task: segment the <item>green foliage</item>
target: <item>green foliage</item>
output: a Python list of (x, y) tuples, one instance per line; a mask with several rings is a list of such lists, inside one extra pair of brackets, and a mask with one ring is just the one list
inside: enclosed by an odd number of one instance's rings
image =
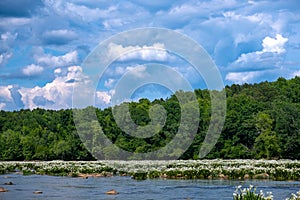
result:
[(132, 174), (132, 178), (136, 180), (146, 180), (147, 178), (147, 173), (145, 172), (137, 172)]
[(275, 157), (279, 155), (280, 149), (279, 145), (279, 141), (277, 138), (277, 134), (273, 131), (272, 130), (272, 125), (273, 121), (268, 114), (264, 113), (260, 112), (262, 113), (258, 113), (257, 117), (257, 121), (256, 125), (258, 132), (259, 135), (255, 140), (254, 148), (257, 153), (257, 158), (265, 158), (270, 159), (271, 157)]
[[(204, 141), (210, 122), (214, 123), (216, 118), (211, 119), (211, 106), (210, 91), (195, 89), (196, 101), (191, 92), (178, 91), (167, 99), (157, 99), (151, 102), (147, 99), (141, 99), (137, 102), (124, 103), (112, 108), (101, 109), (90, 107), (83, 109), (76, 109), (76, 113), (88, 122), (84, 123), (74, 122), (73, 110), (46, 110), (38, 108), (33, 110), (7, 111), (0, 111), (0, 160), (51, 160), (55, 159), (68, 160), (93, 160), (92, 154), (100, 158), (118, 158), (119, 151), (114, 145), (128, 151), (136, 153), (131, 159), (137, 159), (139, 154), (154, 151), (166, 146), (176, 135), (179, 129), (192, 132), (190, 124), (181, 121), (182, 116), (186, 116), (189, 122), (199, 124), (196, 135), (190, 147), (183, 153), (180, 147), (189, 135), (181, 135), (182, 144), (176, 144), (171, 148), (163, 149), (167, 154), (184, 159), (198, 159), (200, 147), (205, 147)], [(220, 137), (216, 145), (206, 158), (250, 158), (275, 159), (279, 158), (300, 159), (300, 76), (290, 80), (280, 78), (274, 82), (265, 82), (257, 84), (247, 84), (226, 86), (225, 90), (227, 95), (227, 110), (225, 123)], [(111, 141), (111, 147), (103, 142), (104, 135)], [(200, 117), (195, 117), (194, 112), (199, 105)], [(211, 91), (212, 95), (217, 95), (218, 91)], [(79, 138), (76, 128), (82, 133)], [(91, 154), (86, 148), (91, 149)], [(80, 126), (75, 127), (75, 123)], [(98, 119), (93, 118), (95, 115)]]
[(83, 145), (80, 139), (76, 133), (72, 115), (72, 110), (61, 110), (57, 111), (38, 109), (31, 110), (23, 110), (11, 112), (7, 112), (1, 111), (0, 116), (1, 121), (0, 138), (0, 160), (51, 160), (55, 159), (70, 160), (92, 160), (93, 158)]

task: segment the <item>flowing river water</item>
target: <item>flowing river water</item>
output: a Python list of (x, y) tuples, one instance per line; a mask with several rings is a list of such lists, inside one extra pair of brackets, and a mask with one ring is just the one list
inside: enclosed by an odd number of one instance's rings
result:
[[(251, 184), (257, 187), (257, 191), (262, 190), (265, 192), (272, 192), (274, 196), (274, 200), (282, 200), (297, 192), (300, 188), (300, 181), (281, 181), (259, 180), (250, 180), (246, 181), (230, 180), (173, 180), (153, 179), (141, 181), (134, 180), (129, 177), (123, 177), (119, 176), (111, 177), (103, 177), (95, 178), (91, 177), (87, 179), (57, 176), (35, 175), (25, 176), (17, 174), (0, 175), (0, 187), (3, 187), (9, 191), (0, 193), (0, 200), (42, 200), (47, 199), (52, 200), (56, 199), (71, 200), (99, 200), (104, 199), (111, 200), (154, 200), (159, 199), (163, 200), (174, 199), (182, 200), (211, 199), (215, 200), (226, 199), (233, 199), (233, 193), (237, 185), (242, 185), (247, 187)], [(120, 194), (116, 195), (106, 195), (105, 192), (114, 188)], [(3, 185), (8, 182), (12, 182), (14, 185)], [(42, 194), (34, 194), (35, 191), (42, 191)]]

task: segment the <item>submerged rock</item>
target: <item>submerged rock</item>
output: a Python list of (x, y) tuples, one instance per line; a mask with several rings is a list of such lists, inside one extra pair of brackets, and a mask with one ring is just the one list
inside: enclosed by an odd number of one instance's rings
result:
[(9, 190), (4, 189), (6, 188), (0, 187), (0, 192), (7, 192)]
[(11, 182), (8, 182), (4, 183), (4, 185), (13, 185), (13, 183)]
[(40, 191), (34, 191), (33, 194), (42, 194), (44, 192)]
[(104, 194), (111, 195), (115, 195), (120, 194), (115, 190), (113, 189), (108, 191)]

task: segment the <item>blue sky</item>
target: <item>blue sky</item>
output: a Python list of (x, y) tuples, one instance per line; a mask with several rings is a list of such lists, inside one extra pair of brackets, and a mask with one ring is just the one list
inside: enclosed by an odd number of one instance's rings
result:
[[(0, 109), (5, 110), (32, 109), (38, 107), (50, 109), (72, 108), (72, 92), (80, 77), (84, 77), (85, 70), (81, 65), (86, 56), (101, 42), (115, 34), (135, 28), (152, 27), (168, 28), (183, 34), (194, 40), (204, 47), (215, 63), (221, 74), (224, 84), (243, 83), (255, 83), (263, 81), (274, 81), (279, 77), (292, 78), (300, 73), (300, 4), (299, 0), (263, 1), (213, 0), (209, 1), (182, 0), (176, 1), (167, 0), (163, 1), (146, 1), (142, 0), (130, 1), (76, 0), (0, 0)], [(95, 106), (105, 107), (110, 105), (115, 86), (122, 75), (128, 72), (141, 78), (146, 74), (144, 62), (157, 62), (171, 66), (188, 80), (194, 89), (206, 87), (202, 79), (195, 75), (193, 68), (186, 63), (165, 51), (157, 52), (151, 52), (140, 47), (141, 52), (132, 54), (113, 63), (102, 77), (95, 95)], [(133, 98), (146, 97), (156, 98), (165, 97), (171, 92), (161, 86), (149, 85), (145, 88), (140, 88), (133, 94)], [(112, 48), (116, 52), (121, 48), (131, 48), (115, 44)], [(161, 47), (165, 44), (151, 44)]]

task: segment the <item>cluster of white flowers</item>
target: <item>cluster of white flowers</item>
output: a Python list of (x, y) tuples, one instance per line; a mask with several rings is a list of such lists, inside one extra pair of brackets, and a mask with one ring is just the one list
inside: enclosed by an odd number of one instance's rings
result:
[(286, 200), (300, 200), (300, 189), (295, 195), (293, 192), (290, 198), (286, 198)]
[(264, 192), (261, 189), (259, 193), (256, 193), (256, 188), (252, 185), (249, 186), (249, 188), (242, 188), (242, 187), (240, 184), (238, 187), (237, 185), (235, 192), (233, 194), (234, 200), (244, 200), (248, 199), (263, 200), (273, 200), (273, 197), (272, 192), (267, 192), (265, 196)]
[(85, 173), (97, 173), (97, 172), (113, 170), (117, 172), (132, 173), (137, 173), (141, 172), (148, 173), (155, 171), (163, 174), (167, 173), (178, 174), (198, 173), (198, 175), (204, 172), (206, 176), (217, 177), (221, 174), (229, 177), (230, 178), (244, 178), (245, 175), (250, 178), (255, 178), (255, 175), (264, 174), (269, 178), (280, 179), (293, 179), (295, 180), (300, 178), (300, 161), (292, 160), (227, 160), (216, 159), (212, 160), (145, 160), (137, 161), (139, 160), (126, 161), (114, 160), (92, 161), (59, 161), (61, 160), (42, 162), (35, 161), (17, 162), (0, 162), (0, 173), (12, 171), (32, 170), (43, 173), (51, 172), (55, 173), (60, 171), (64, 172)]

